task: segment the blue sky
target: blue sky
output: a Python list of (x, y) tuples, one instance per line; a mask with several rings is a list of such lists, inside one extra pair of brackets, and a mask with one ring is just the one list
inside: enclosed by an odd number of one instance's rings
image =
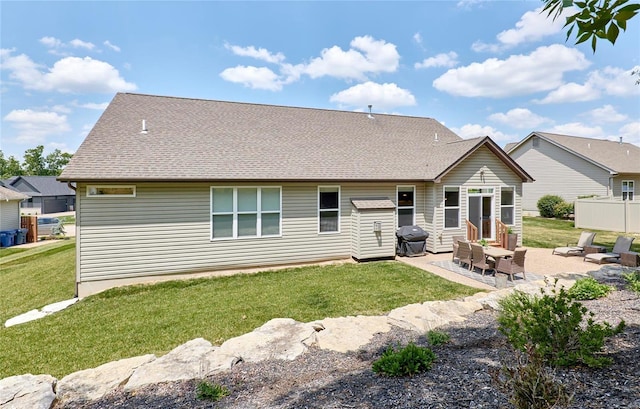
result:
[(1, 1), (0, 88), (1, 148), (5, 155), (21, 156), (25, 150), (43, 144), (47, 153), (56, 148), (74, 153), (116, 92), (126, 92), (366, 112), (370, 103), (374, 112), (436, 118), (464, 138), (488, 135), (501, 145), (520, 140), (533, 131), (546, 131), (586, 137), (628, 141), (640, 145), (640, 88), (630, 74), (634, 67), (640, 68), (640, 17), (634, 18), (614, 46), (601, 41), (594, 55), (589, 45), (574, 46), (572, 41), (565, 42), (562, 19), (554, 22), (539, 13), (542, 1), (491, 1), (471, 0), (411, 2), (230, 2), (196, 1), (192, 2), (146, 1), (61, 2)]

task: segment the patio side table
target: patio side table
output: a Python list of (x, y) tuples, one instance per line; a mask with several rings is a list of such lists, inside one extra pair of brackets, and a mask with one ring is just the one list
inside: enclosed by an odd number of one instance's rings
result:
[(606, 246), (592, 245), (590, 246), (585, 246), (584, 249), (584, 255), (596, 253), (605, 253), (606, 251)]
[(621, 253), (620, 254), (620, 264), (624, 266), (635, 267), (636, 267), (640, 266), (640, 253), (636, 252), (623, 252)]

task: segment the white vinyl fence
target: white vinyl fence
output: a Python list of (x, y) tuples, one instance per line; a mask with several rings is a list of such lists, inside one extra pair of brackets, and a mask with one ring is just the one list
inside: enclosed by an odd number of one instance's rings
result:
[(575, 218), (575, 227), (579, 228), (588, 229), (606, 230), (629, 233), (640, 233), (640, 201), (617, 200), (606, 197), (597, 198), (579, 199), (575, 201), (575, 206), (574, 210)]

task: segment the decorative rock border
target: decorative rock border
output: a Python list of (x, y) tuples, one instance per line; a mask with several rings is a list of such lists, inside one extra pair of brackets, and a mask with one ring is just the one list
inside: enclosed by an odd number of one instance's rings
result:
[[(252, 332), (228, 340), (218, 347), (201, 338), (191, 340), (159, 358), (154, 355), (145, 355), (107, 363), (98, 367), (76, 372), (66, 376), (59, 381), (49, 375), (19, 375), (0, 380), (0, 409), (19, 409), (23, 408), (50, 409), (56, 400), (63, 401), (75, 400), (84, 401), (95, 400), (116, 389), (134, 390), (155, 383), (202, 378), (214, 373), (227, 370), (242, 361), (255, 362), (270, 359), (293, 360), (308, 350), (311, 346), (343, 353), (357, 350), (368, 343), (376, 333), (387, 332), (394, 326), (422, 333), (453, 322), (461, 322), (476, 311), (483, 309), (497, 309), (499, 300), (516, 290), (531, 294), (540, 294), (541, 289), (549, 289), (549, 281), (545, 279), (521, 284), (514, 287), (490, 292), (481, 292), (462, 300), (434, 301), (408, 305), (394, 310), (385, 316), (362, 316), (335, 318), (328, 318), (310, 323), (301, 323), (289, 318), (274, 318)], [(560, 279), (557, 285), (569, 287), (582, 275), (568, 275)]]

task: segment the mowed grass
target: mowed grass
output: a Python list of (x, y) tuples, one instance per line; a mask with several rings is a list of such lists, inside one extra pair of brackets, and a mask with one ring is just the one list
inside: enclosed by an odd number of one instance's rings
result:
[[(0, 378), (23, 373), (47, 373), (59, 377), (78, 370), (94, 367), (109, 361), (150, 353), (161, 355), (189, 340), (202, 337), (217, 345), (230, 338), (249, 332), (275, 317), (288, 317), (302, 322), (349, 315), (380, 315), (400, 306), (430, 300), (452, 299), (473, 294), (479, 290), (457, 284), (399, 262), (369, 262), (371, 263), (315, 266), (225, 277), (171, 282), (114, 289), (87, 298), (63, 311), (36, 321), (7, 328), (0, 328)], [(30, 276), (25, 281), (35, 296), (37, 288), (27, 281), (38, 280), (41, 286), (53, 286), (48, 278), (59, 274), (66, 278), (56, 278), (62, 287), (69, 288), (68, 280), (73, 281), (73, 254), (65, 249), (53, 254), (43, 254), (28, 261), (40, 265), (42, 271), (39, 277)], [(42, 305), (41, 300), (34, 303), (27, 298), (12, 303), (11, 310), (19, 313)], [(43, 265), (67, 265), (66, 269), (52, 271)], [(36, 267), (19, 264), (14, 267), (36, 271)], [(26, 290), (22, 290), (19, 297), (29, 297)], [(59, 300), (70, 297), (63, 290)]]
[(551, 219), (536, 217), (523, 217), (523, 245), (527, 247), (553, 248), (577, 243), (582, 231), (589, 231), (597, 233), (593, 244), (605, 246), (610, 252), (618, 236), (626, 236), (635, 238), (631, 248), (632, 251), (640, 252), (640, 234), (607, 231), (587, 229), (579, 229), (574, 227), (574, 222), (569, 220)]

